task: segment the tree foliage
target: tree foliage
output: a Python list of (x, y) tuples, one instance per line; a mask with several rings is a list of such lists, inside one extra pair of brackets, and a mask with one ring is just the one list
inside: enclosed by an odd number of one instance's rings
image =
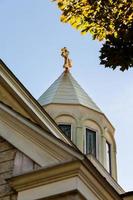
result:
[(132, 0), (55, 0), (58, 4), (59, 9), (62, 11), (61, 17), (61, 21), (65, 23), (69, 23), (73, 27), (80, 31), (83, 34), (90, 33), (93, 37), (93, 39), (97, 39), (100, 41), (104, 41), (103, 47), (101, 49), (101, 56), (100, 54), (101, 64), (105, 64), (105, 67), (110, 67), (114, 69), (119, 66), (122, 71), (129, 68), (129, 67), (133, 67), (133, 35), (132, 31), (133, 25), (133, 4)]
[(105, 67), (109, 67), (113, 69), (114, 69), (118, 66), (120, 66), (120, 69), (121, 71), (128, 70), (128, 68), (133, 67), (133, 30), (133, 26), (131, 26), (131, 27), (123, 31), (122, 30), (122, 29), (118, 31), (118, 36), (117, 38), (112, 35), (110, 35), (108, 36), (106, 41), (100, 51), (101, 55), (100, 56), (101, 64), (105, 65)]

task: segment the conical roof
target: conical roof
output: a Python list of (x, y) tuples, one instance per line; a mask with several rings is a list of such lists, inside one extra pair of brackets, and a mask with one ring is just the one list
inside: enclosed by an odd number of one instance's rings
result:
[(43, 106), (54, 103), (61, 104), (75, 104), (82, 105), (91, 109), (101, 112), (101, 111), (98, 107), (88, 95), (81, 87), (73, 77), (69, 71), (65, 72), (65, 70), (58, 79), (42, 94), (38, 100), (41, 105)]

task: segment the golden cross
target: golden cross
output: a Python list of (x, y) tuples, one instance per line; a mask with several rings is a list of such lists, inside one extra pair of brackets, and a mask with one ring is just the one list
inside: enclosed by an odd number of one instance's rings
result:
[(69, 70), (72, 66), (72, 62), (70, 58), (69, 57), (69, 52), (66, 47), (65, 47), (61, 49), (61, 56), (64, 57), (64, 63), (63, 67), (65, 68), (65, 72), (69, 71)]

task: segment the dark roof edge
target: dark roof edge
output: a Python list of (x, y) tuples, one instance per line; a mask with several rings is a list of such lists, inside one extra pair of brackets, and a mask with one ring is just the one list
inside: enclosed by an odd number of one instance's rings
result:
[(122, 196), (120, 197), (124, 197), (133, 196), (133, 191), (129, 191), (120, 195)]

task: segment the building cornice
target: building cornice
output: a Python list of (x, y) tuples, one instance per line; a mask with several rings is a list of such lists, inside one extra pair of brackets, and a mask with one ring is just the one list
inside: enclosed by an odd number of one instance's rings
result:
[[(63, 182), (64, 181), (66, 181), (68, 186), (69, 186), (69, 180), (71, 184), (69, 188), (66, 192), (73, 190), (78, 190), (86, 199), (90, 199), (89, 198), (87, 191), (91, 191), (92, 194), (99, 200), (121, 200), (120, 196), (117, 192), (107, 185), (102, 184), (101, 185), (102, 181), (98, 175), (97, 179), (85, 165), (84, 162), (80, 161), (73, 161), (71, 162), (70, 162), (54, 166), (49, 168), (43, 169), (19, 176), (11, 178), (12, 179), (8, 180), (10, 184), (18, 193), (22, 194), (24, 190), (25, 194), (30, 194), (29, 192), (33, 189), (37, 191), (41, 188), (44, 187), (44, 188), (49, 185), (49, 186), (55, 183), (59, 184)], [(83, 194), (83, 188), (87, 188), (86, 189)], [(51, 189), (51, 194), (54, 195), (52, 191)]]

